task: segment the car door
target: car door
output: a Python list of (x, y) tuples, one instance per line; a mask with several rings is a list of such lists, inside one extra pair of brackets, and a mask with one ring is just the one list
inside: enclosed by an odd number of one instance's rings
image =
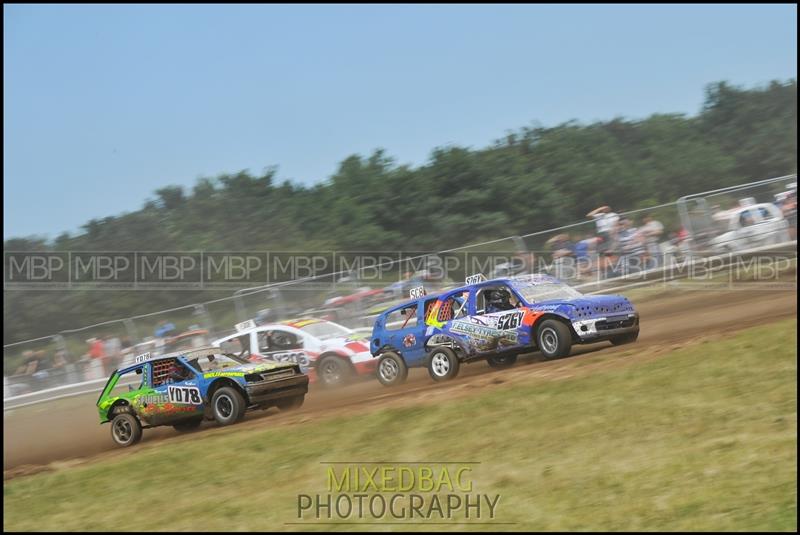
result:
[(786, 241), (786, 237), (781, 234), (784, 227), (784, 220), (780, 211), (776, 208), (770, 209), (770, 205), (758, 206), (758, 211), (761, 217), (761, 223), (759, 223), (758, 245), (764, 245)]
[[(476, 314), (471, 296), (472, 291), (458, 290), (440, 298), (438, 307), (433, 311), (435, 318), (429, 318), (429, 322), (437, 326), (441, 326), (442, 331), (459, 342), (462, 348), (470, 355), (487, 351), (494, 349), (497, 343), (497, 331), (494, 326), (492, 317), (488, 319), (482, 314)], [(436, 343), (435, 339), (430, 343)]]
[(202, 380), (199, 376), (197, 371), (192, 368), (181, 358), (175, 357), (151, 362), (150, 368), (150, 383), (155, 393), (152, 400), (144, 409), (148, 416), (151, 425), (163, 425), (184, 419), (202, 415), (205, 407), (200, 386)]
[(273, 362), (298, 364), (303, 370), (307, 369), (310, 363), (309, 355), (305, 347), (304, 340), (302, 336), (288, 329), (278, 327), (265, 330), (261, 330), (256, 333), (255, 347), (258, 354), (262, 357)]
[[(398, 309), (387, 315), (384, 326), (384, 330), (387, 344), (399, 351), (408, 365), (415, 365), (425, 357), (425, 333), (426, 329), (424, 313), (436, 300), (436, 298), (429, 298), (420, 300)], [(419, 308), (422, 303), (422, 309)]]
[(520, 329), (524, 315), (524, 310), (519, 308), (512, 308), (503, 311), (487, 312), (486, 297), (487, 292), (501, 289), (507, 291), (511, 297), (510, 300), (512, 305), (518, 305), (523, 302), (516, 291), (506, 284), (494, 284), (475, 287), (471, 290), (468, 303), (469, 321), (486, 329), (478, 332), (485, 339), (481, 340), (482, 351), (503, 351), (523, 346), (523, 340), (519, 335)]

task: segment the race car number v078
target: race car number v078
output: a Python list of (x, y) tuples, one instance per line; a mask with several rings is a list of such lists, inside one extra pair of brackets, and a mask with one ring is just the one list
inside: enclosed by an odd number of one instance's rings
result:
[(168, 393), (169, 401), (173, 403), (179, 403), (197, 405), (201, 404), (202, 400), (199, 388), (197, 387), (171, 386), (168, 387)]

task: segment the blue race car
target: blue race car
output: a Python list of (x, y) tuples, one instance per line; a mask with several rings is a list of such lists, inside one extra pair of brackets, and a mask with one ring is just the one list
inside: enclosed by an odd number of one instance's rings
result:
[(101, 423), (110, 422), (112, 438), (119, 446), (131, 446), (141, 439), (143, 428), (171, 425), (178, 431), (187, 431), (198, 427), (204, 419), (215, 419), (219, 425), (233, 424), (242, 419), (247, 409), (276, 406), (283, 411), (301, 407), (308, 388), (308, 377), (301, 372), (298, 365), (268, 362), (254, 363), (223, 349), (211, 347), (158, 356), (147, 353), (137, 356), (134, 365), (112, 373), (97, 402)]
[(531, 275), (526, 277), (486, 280), (481, 276), (469, 277), (465, 286), (434, 295), (422, 295), (422, 288), (411, 289), (413, 300), (390, 309), (379, 315), (374, 324), (370, 345), (372, 355), (379, 358), (376, 375), (382, 384), (389, 386), (401, 383), (406, 379), (409, 367), (427, 367), (432, 378), (438, 382), (457, 376), (461, 363), (486, 359), (491, 367), (511, 366), (520, 354), (538, 349), (548, 360), (569, 355), (572, 345), (608, 340), (615, 345), (634, 342), (639, 334), (639, 315), (625, 297), (613, 295), (586, 296), (551, 276)]

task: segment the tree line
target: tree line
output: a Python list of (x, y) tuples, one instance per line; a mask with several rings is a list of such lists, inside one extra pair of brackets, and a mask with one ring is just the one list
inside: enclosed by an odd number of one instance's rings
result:
[[(797, 102), (796, 79), (746, 89), (721, 81), (707, 86), (702, 108), (696, 115), (656, 114), (638, 121), (621, 118), (587, 124), (571, 121), (553, 127), (533, 126), (513, 130), (484, 149), (450, 146), (433, 149), (426, 164), (415, 167), (397, 164), (383, 148), (370, 154), (347, 156), (328, 180), (308, 187), (276, 179), (275, 167), (258, 174), (245, 171), (199, 179), (191, 190), (180, 186), (164, 186), (137, 211), (87, 222), (78, 235), (62, 234), (52, 241), (31, 237), (5, 240), (4, 249), (13, 251), (192, 250), (438, 250), (498, 237), (528, 233), (585, 219), (585, 214), (599, 205), (611, 205), (616, 211), (641, 208), (675, 200), (682, 195), (797, 172)], [(4, 291), (5, 342), (50, 334), (63, 329), (208, 299), (210, 294), (192, 295), (188, 292)]]

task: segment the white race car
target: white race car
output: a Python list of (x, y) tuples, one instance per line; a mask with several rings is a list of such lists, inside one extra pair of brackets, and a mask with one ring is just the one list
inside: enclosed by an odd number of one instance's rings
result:
[(318, 381), (325, 386), (341, 386), (354, 376), (374, 375), (377, 361), (370, 353), (368, 341), (363, 339), (353, 330), (335, 323), (324, 320), (305, 318), (257, 326), (252, 319), (236, 325), (237, 333), (214, 341), (212, 345), (221, 347), (224, 342), (236, 354), (255, 360), (268, 360), (278, 362), (291, 362), (299, 364), (304, 373), (308, 373), (310, 382)]

